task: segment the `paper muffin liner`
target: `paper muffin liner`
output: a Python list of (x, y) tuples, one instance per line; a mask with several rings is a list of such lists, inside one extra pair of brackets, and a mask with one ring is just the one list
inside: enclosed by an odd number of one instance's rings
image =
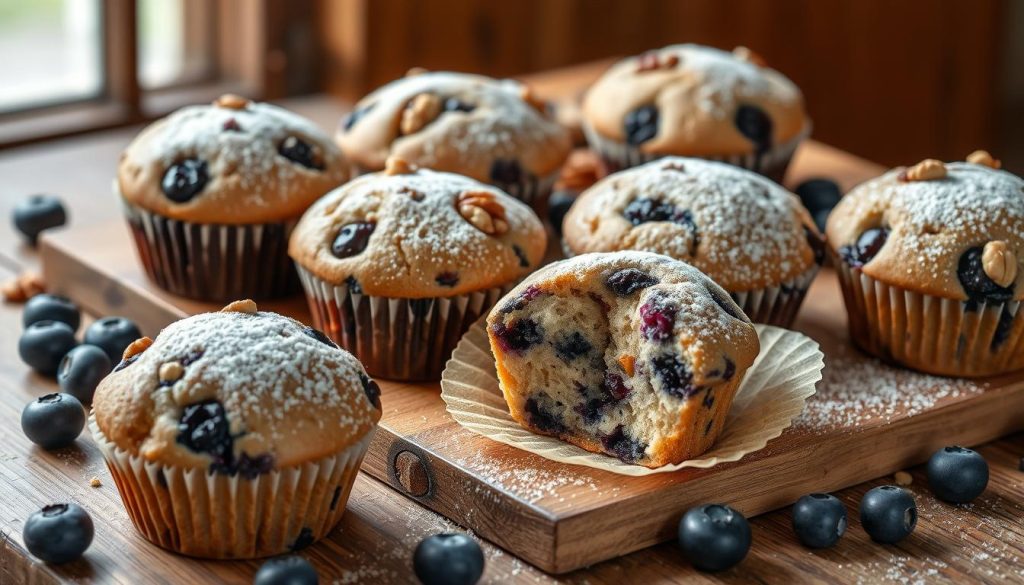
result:
[(308, 301), (314, 325), (342, 347), (357, 357), (372, 376), (391, 380), (426, 381), (439, 379), (446, 361), (464, 333), (476, 320), (485, 315), (511, 288), (511, 284), (456, 296), (415, 299), (364, 295), (357, 286), (346, 282), (337, 285), (324, 281), (301, 266), (296, 265)]
[[(759, 173), (777, 182), (781, 183), (790, 162), (799, 144), (810, 135), (811, 126), (808, 122), (802, 131), (787, 142), (772, 146), (767, 152), (761, 153), (752, 152), (743, 154), (706, 156), (692, 155), (687, 156), (726, 163)], [(581, 126), (589, 146), (602, 157), (612, 170), (622, 170), (640, 165), (672, 154), (643, 153), (638, 147), (604, 137), (584, 120)]]
[(640, 476), (674, 471), (685, 468), (707, 468), (723, 463), (735, 461), (764, 447), (770, 440), (779, 436), (803, 410), (806, 400), (815, 393), (815, 384), (822, 378), (824, 363), (818, 344), (805, 335), (771, 326), (755, 325), (761, 345), (760, 353), (742, 380), (726, 418), (725, 426), (714, 445), (699, 458), (653, 469), (623, 462), (612, 457), (591, 452), (553, 437), (536, 434), (518, 424), (511, 416), (498, 382), (495, 363), (482, 319), (472, 327), (462, 339), (445, 368), (441, 382), (442, 396), (450, 415), (464, 427), (481, 435), (554, 461), (589, 467), (623, 475)]
[(266, 299), (283, 297), (298, 291), (298, 280), (287, 252), (289, 236), (298, 221), (237, 225), (194, 223), (168, 218), (124, 201), (124, 211), (142, 264), (149, 278), (161, 288), (177, 295), (199, 300), (225, 302), (241, 298)]
[(373, 431), (358, 442), (338, 454), (297, 466), (275, 470), (252, 479), (210, 472), (197, 468), (184, 468), (147, 461), (120, 448), (106, 438), (96, 423), (94, 416), (90, 416), (89, 427), (109, 468), (128, 514), (136, 528), (146, 539), (163, 548), (190, 556), (227, 559), (257, 558), (279, 554), (303, 548), (325, 536), (340, 520)]
[(973, 377), (1000, 374), (1024, 368), (1024, 314), (1019, 310), (1022, 302), (976, 303), (922, 294), (877, 280), (850, 266), (834, 252), (830, 251), (839, 279), (847, 310), (851, 337), (859, 348), (884, 360), (931, 374), (960, 377)]

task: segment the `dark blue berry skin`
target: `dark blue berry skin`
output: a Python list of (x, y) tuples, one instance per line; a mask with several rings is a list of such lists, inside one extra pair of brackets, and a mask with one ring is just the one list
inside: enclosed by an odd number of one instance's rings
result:
[(684, 555), (698, 570), (712, 572), (727, 570), (742, 561), (748, 553), (752, 539), (750, 527), (745, 517), (728, 506), (716, 504), (709, 504), (690, 509), (681, 519), (678, 530), (679, 542)]
[(288, 555), (269, 559), (261, 565), (254, 578), (253, 585), (318, 585), (319, 581), (317, 572), (310, 562), (298, 555)]
[(507, 325), (499, 322), (492, 325), (492, 330), (503, 350), (521, 353), (544, 340), (544, 332), (540, 325), (530, 319), (518, 319)]
[(101, 380), (112, 371), (113, 364), (102, 349), (94, 345), (83, 344), (74, 348), (65, 355), (60, 364), (57, 373), (57, 380), (62, 392), (74, 396), (83, 403), (90, 403), (96, 388)]
[(84, 343), (98, 346), (106, 352), (109, 359), (115, 364), (120, 362), (124, 351), (132, 342), (142, 337), (140, 330), (132, 321), (124, 317), (111, 316), (100, 319), (91, 324), (86, 330), (84, 336)]
[(576, 197), (574, 193), (566, 191), (556, 191), (550, 197), (548, 203), (548, 219), (556, 234), (560, 236), (562, 232), (563, 221), (567, 213), (575, 201)]
[(23, 541), (31, 554), (47, 563), (60, 564), (79, 559), (91, 544), (94, 534), (94, 526), (91, 518), (85, 510), (76, 504), (57, 504), (47, 506), (34, 513), (26, 520), (23, 531)]
[(927, 465), (927, 472), (929, 487), (937, 498), (944, 501), (958, 504), (970, 502), (979, 496), (986, 488), (989, 478), (989, 466), (983, 457), (975, 451), (960, 446), (950, 446), (939, 450), (931, 457)]
[(874, 541), (884, 544), (895, 544), (910, 535), (916, 526), (917, 518), (916, 504), (911, 494), (898, 486), (888, 485), (874, 488), (866, 493), (860, 503), (860, 521), (866, 532)]
[(483, 574), (484, 566), (484, 557), (480, 546), (471, 538), (463, 534), (451, 533), (430, 536), (419, 543), (413, 555), (413, 565), (415, 574), (424, 585), (471, 585), (477, 582)]
[(605, 282), (606, 286), (619, 296), (628, 296), (639, 290), (644, 289), (659, 283), (658, 279), (640, 270), (633, 268), (626, 268), (615, 272), (608, 276)]
[(637, 146), (654, 138), (658, 134), (659, 115), (657, 107), (652, 105), (637, 108), (627, 113), (624, 119), (624, 130), (626, 141), (629, 145)]
[(24, 434), (34, 443), (47, 450), (59, 449), (71, 445), (81, 433), (85, 424), (85, 411), (80, 401), (72, 395), (63, 393), (55, 393), (43, 396), (29, 403), (22, 412), (21, 424)]
[(804, 181), (793, 190), (807, 209), (812, 214), (822, 210), (829, 211), (838, 203), (842, 195), (840, 188), (834, 181), (822, 178), (815, 178)]
[(63, 322), (70, 326), (73, 331), (77, 331), (80, 323), (81, 314), (77, 306), (67, 298), (61, 296), (48, 294), (39, 294), (29, 299), (26, 303), (23, 310), (23, 324), (26, 328), (33, 323), (46, 320)]
[(281, 156), (304, 167), (315, 170), (323, 170), (324, 167), (322, 159), (316, 147), (301, 139), (295, 136), (289, 136), (282, 141), (278, 151)]
[(67, 213), (60, 199), (52, 195), (37, 194), (20, 201), (13, 209), (13, 222), (15, 226), (26, 238), (31, 245), (35, 245), (40, 233), (48, 229), (64, 225), (67, 220)]
[(957, 274), (964, 291), (972, 302), (986, 302), (1001, 303), (1011, 300), (1014, 295), (1014, 287), (1012, 283), (1008, 288), (1000, 286), (990, 279), (984, 271), (982, 264), (983, 247), (968, 248), (959, 258)]
[(770, 149), (772, 142), (773, 124), (771, 119), (766, 112), (757, 106), (749, 105), (742, 105), (737, 110), (735, 118), (735, 125), (739, 132), (753, 142), (757, 152), (762, 153)]
[(833, 546), (845, 533), (847, 526), (847, 513), (845, 508), (839, 500), (830, 494), (813, 493), (802, 497), (794, 504), (792, 512), (792, 520), (793, 528), (800, 542), (806, 547), (819, 549)]
[(26, 328), (19, 340), (18, 348), (21, 359), (28, 365), (41, 374), (49, 376), (55, 374), (61, 361), (66, 354), (77, 345), (74, 335), (74, 331), (65, 323), (47, 320), (34, 323)]
[(339, 258), (345, 258), (353, 256), (362, 252), (367, 247), (368, 241), (375, 228), (375, 224), (367, 222), (355, 222), (343, 226), (336, 237), (332, 245), (332, 253)]
[(209, 180), (209, 174), (206, 162), (195, 159), (185, 159), (169, 167), (163, 177), (161, 185), (162, 191), (168, 199), (177, 203), (184, 203), (190, 201), (202, 191)]
[(864, 231), (859, 237), (857, 241), (854, 245), (844, 246), (839, 250), (840, 255), (851, 267), (858, 268), (863, 266), (876, 256), (881, 250), (887, 240), (889, 232), (888, 228), (872, 228)]

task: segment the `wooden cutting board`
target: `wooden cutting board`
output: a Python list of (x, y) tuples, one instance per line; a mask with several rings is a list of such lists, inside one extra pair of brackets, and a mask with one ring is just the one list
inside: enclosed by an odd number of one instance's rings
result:
[[(825, 378), (801, 419), (766, 448), (737, 462), (705, 470), (692, 469), (643, 477), (626, 477), (587, 468), (555, 463), (467, 431), (447, 415), (438, 384), (410, 384), (382, 381), (384, 415), (362, 469), (422, 504), (437, 511), (546, 571), (562, 573), (674, 538), (679, 516), (693, 504), (725, 502), (752, 516), (781, 507), (812, 491), (829, 491), (875, 478), (926, 460), (934, 450), (949, 444), (975, 445), (1024, 428), (1024, 373), (978, 382), (934, 378), (887, 367), (851, 348), (846, 332), (846, 317), (834, 272), (826, 268), (812, 286), (796, 327), (819, 342), (826, 356)], [(67, 295), (94, 314), (129, 316), (150, 336), (170, 322), (200, 312), (219, 309), (220, 305), (192, 302), (163, 293), (147, 281), (140, 269), (126, 228), (120, 222), (71, 229), (43, 237), (44, 277), (52, 291)], [(802, 149), (789, 176), (797, 181), (815, 174), (830, 176), (847, 188), (878, 170), (850, 156), (813, 142)], [(301, 296), (260, 306), (309, 322), (305, 301)]]

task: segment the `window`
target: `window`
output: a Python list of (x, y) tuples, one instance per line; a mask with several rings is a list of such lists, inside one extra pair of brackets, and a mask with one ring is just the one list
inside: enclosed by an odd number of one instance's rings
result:
[(145, 90), (162, 88), (208, 80), (215, 75), (213, 34), (215, 27), (215, 4), (206, 0), (140, 0), (138, 4), (138, 41), (139, 51), (138, 72), (140, 86)]

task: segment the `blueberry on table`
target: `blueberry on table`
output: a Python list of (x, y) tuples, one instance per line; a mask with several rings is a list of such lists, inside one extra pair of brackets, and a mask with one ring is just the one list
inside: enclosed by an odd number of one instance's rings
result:
[(77, 345), (72, 328), (65, 323), (57, 321), (45, 320), (30, 324), (21, 335), (18, 345), (19, 355), (24, 362), (38, 372), (45, 375), (52, 375), (56, 372), (61, 361), (66, 354)]
[(64, 393), (54, 393), (40, 397), (26, 405), (21, 415), (21, 424), (24, 434), (34, 443), (47, 450), (59, 449), (71, 445), (81, 433), (85, 424), (85, 411), (80, 401), (72, 395)]
[(97, 320), (86, 329), (83, 342), (87, 344), (96, 345), (105, 351), (111, 362), (115, 364), (120, 362), (124, 351), (131, 343), (143, 336), (137, 326), (130, 320), (124, 317), (111, 316)]
[(484, 569), (484, 555), (478, 543), (466, 535), (457, 533), (433, 535), (421, 541), (414, 552), (413, 563), (415, 574), (424, 585), (472, 585), (480, 579)]
[(930, 488), (937, 498), (944, 501), (957, 504), (970, 502), (980, 495), (986, 488), (989, 478), (989, 466), (983, 457), (973, 450), (957, 446), (948, 446), (934, 453), (927, 465), (927, 475)]
[(884, 544), (895, 544), (910, 535), (916, 526), (917, 518), (916, 504), (911, 494), (898, 486), (888, 485), (871, 489), (863, 497), (860, 504), (860, 516), (861, 524), (872, 540)]
[(23, 310), (23, 323), (25, 327), (37, 322), (46, 320), (62, 322), (70, 326), (74, 332), (79, 328), (81, 315), (79, 309), (75, 304), (65, 297), (49, 294), (39, 294), (29, 299), (26, 303)]
[(113, 364), (103, 349), (93, 345), (84, 344), (76, 347), (67, 353), (62, 360), (57, 371), (57, 380), (62, 392), (72, 395), (84, 403), (90, 403), (96, 388), (101, 380), (112, 371)]
[(564, 218), (576, 199), (573, 193), (566, 191), (556, 191), (550, 197), (548, 203), (548, 218), (556, 234), (561, 235)]
[(752, 539), (750, 527), (744, 516), (726, 505), (710, 504), (690, 509), (681, 519), (678, 530), (679, 542), (684, 555), (698, 570), (711, 572), (722, 571), (733, 567), (744, 559), (750, 548)]
[(793, 190), (805, 207), (813, 214), (819, 211), (829, 211), (840, 201), (842, 194), (840, 188), (834, 181), (822, 178), (812, 178), (801, 183)]
[(261, 565), (254, 578), (253, 585), (317, 585), (319, 581), (317, 572), (310, 562), (298, 555), (288, 555), (269, 559)]
[(13, 221), (15, 226), (26, 238), (30, 244), (35, 245), (40, 233), (48, 229), (64, 225), (67, 220), (67, 214), (63, 205), (59, 198), (51, 195), (37, 194), (20, 201), (13, 209)]
[(58, 564), (78, 560), (91, 544), (94, 534), (94, 527), (91, 517), (84, 509), (76, 504), (56, 504), (47, 506), (34, 513), (26, 520), (23, 531), (23, 540), (30, 553), (36, 557), (48, 563)]
[(829, 494), (819, 493), (813, 493), (802, 497), (793, 505), (792, 518), (793, 528), (798, 538), (803, 545), (812, 548), (827, 548), (833, 546), (845, 533), (847, 526), (847, 515), (845, 507), (837, 498)]

